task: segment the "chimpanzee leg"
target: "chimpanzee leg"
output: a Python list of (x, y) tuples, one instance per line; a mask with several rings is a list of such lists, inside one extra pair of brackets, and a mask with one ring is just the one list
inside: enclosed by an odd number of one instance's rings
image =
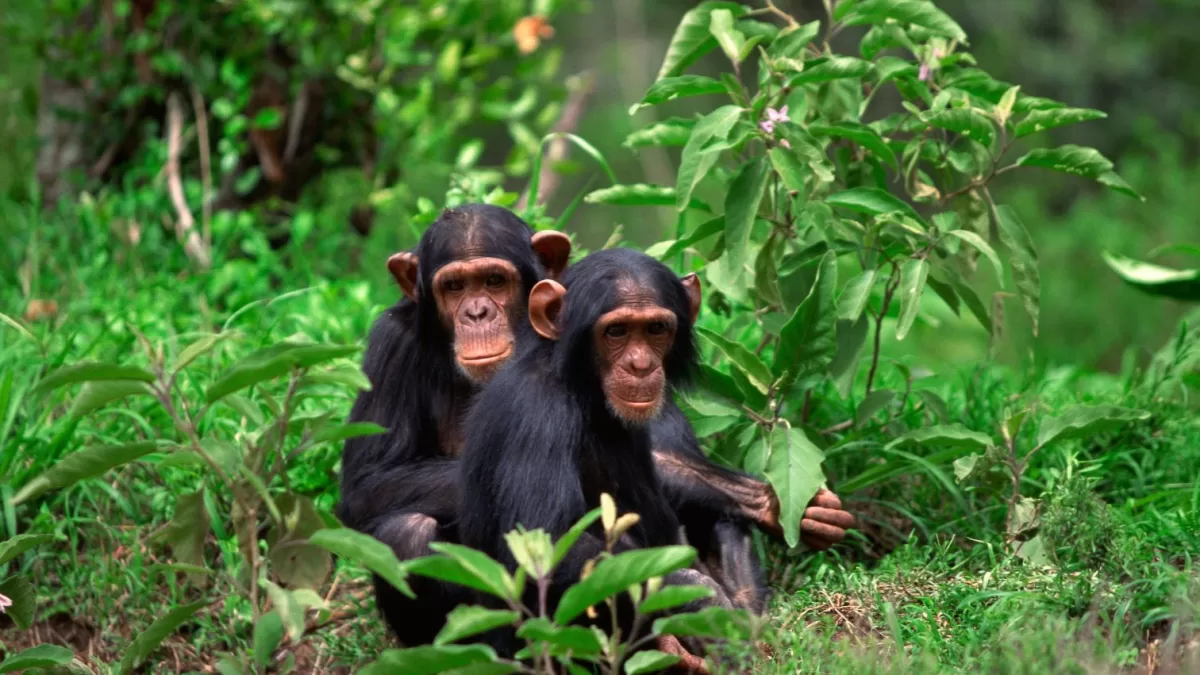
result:
[[(444, 624), (445, 616), (458, 605), (469, 600), (468, 591), (462, 587), (417, 575), (408, 576), (408, 583), (417, 598), (411, 598), (401, 593), (376, 574), (374, 580), (377, 604), (386, 621), (393, 629), (398, 640), (405, 646), (414, 646), (431, 643)], [(400, 513), (390, 517), (374, 530), (374, 536), (390, 546), (401, 561), (432, 554), (428, 544), (434, 541), (454, 541), (453, 527), (441, 524), (433, 517), (419, 513)]]
[(761, 564), (754, 549), (751, 528), (748, 523), (723, 518), (714, 525), (711, 541), (713, 549), (707, 551), (708, 565), (716, 581), (724, 586), (734, 607), (747, 610), (756, 615), (761, 615), (765, 609), (769, 594)]

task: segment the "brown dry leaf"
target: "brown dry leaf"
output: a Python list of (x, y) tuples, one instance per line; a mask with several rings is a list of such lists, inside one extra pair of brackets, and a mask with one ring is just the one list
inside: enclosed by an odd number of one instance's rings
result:
[(519, 50), (523, 54), (533, 53), (540, 45), (541, 40), (551, 38), (554, 34), (554, 29), (545, 17), (535, 16), (528, 16), (521, 19), (514, 25), (513, 34)]
[(58, 307), (57, 302), (53, 300), (31, 299), (28, 304), (24, 317), (26, 321), (32, 322), (44, 319), (50, 319), (56, 316), (58, 312)]

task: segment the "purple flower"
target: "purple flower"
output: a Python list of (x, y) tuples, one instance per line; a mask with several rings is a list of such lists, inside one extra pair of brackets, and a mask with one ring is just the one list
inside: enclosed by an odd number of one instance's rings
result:
[(787, 139), (779, 139), (779, 144), (783, 147), (790, 150), (791, 148), (790, 144)]
[(776, 124), (782, 124), (790, 121), (788, 114), (788, 106), (786, 104), (778, 110), (771, 108), (767, 108), (767, 115), (768, 119), (760, 122), (759, 126), (761, 130), (768, 134), (773, 134)]
[(922, 63), (920, 67), (919, 74), (919, 81), (926, 81), (929, 79), (930, 71), (931, 71), (930, 66), (926, 63)]

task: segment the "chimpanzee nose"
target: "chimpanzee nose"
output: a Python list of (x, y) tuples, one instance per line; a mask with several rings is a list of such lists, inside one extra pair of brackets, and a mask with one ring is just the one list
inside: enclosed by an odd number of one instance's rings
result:
[(649, 350), (634, 348), (627, 362), (628, 370), (634, 375), (640, 377), (644, 377), (653, 371), (653, 361), (650, 357)]
[(480, 302), (468, 304), (465, 310), (465, 316), (469, 323), (480, 323), (490, 318), (490, 307), (487, 303)]

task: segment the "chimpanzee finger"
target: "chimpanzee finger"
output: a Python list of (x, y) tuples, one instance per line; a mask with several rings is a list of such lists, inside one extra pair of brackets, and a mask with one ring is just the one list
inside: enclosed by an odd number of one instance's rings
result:
[(816, 494), (810, 503), (811, 506), (822, 507), (832, 509), (842, 509), (842, 503), (836, 494), (826, 488), (821, 488)]
[(843, 539), (846, 533), (843, 529), (814, 520), (804, 519), (801, 523), (801, 539), (812, 548), (823, 550)]
[(814, 520), (845, 529), (850, 529), (854, 527), (856, 523), (855, 517), (847, 511), (841, 510), (817, 507), (810, 507), (805, 510), (803, 520)]
[(685, 649), (676, 637), (664, 634), (656, 639), (658, 649), (665, 653), (674, 655), (680, 658), (679, 662), (672, 666), (669, 672), (673, 673), (701, 675), (709, 675), (708, 668), (702, 659), (692, 654)]

